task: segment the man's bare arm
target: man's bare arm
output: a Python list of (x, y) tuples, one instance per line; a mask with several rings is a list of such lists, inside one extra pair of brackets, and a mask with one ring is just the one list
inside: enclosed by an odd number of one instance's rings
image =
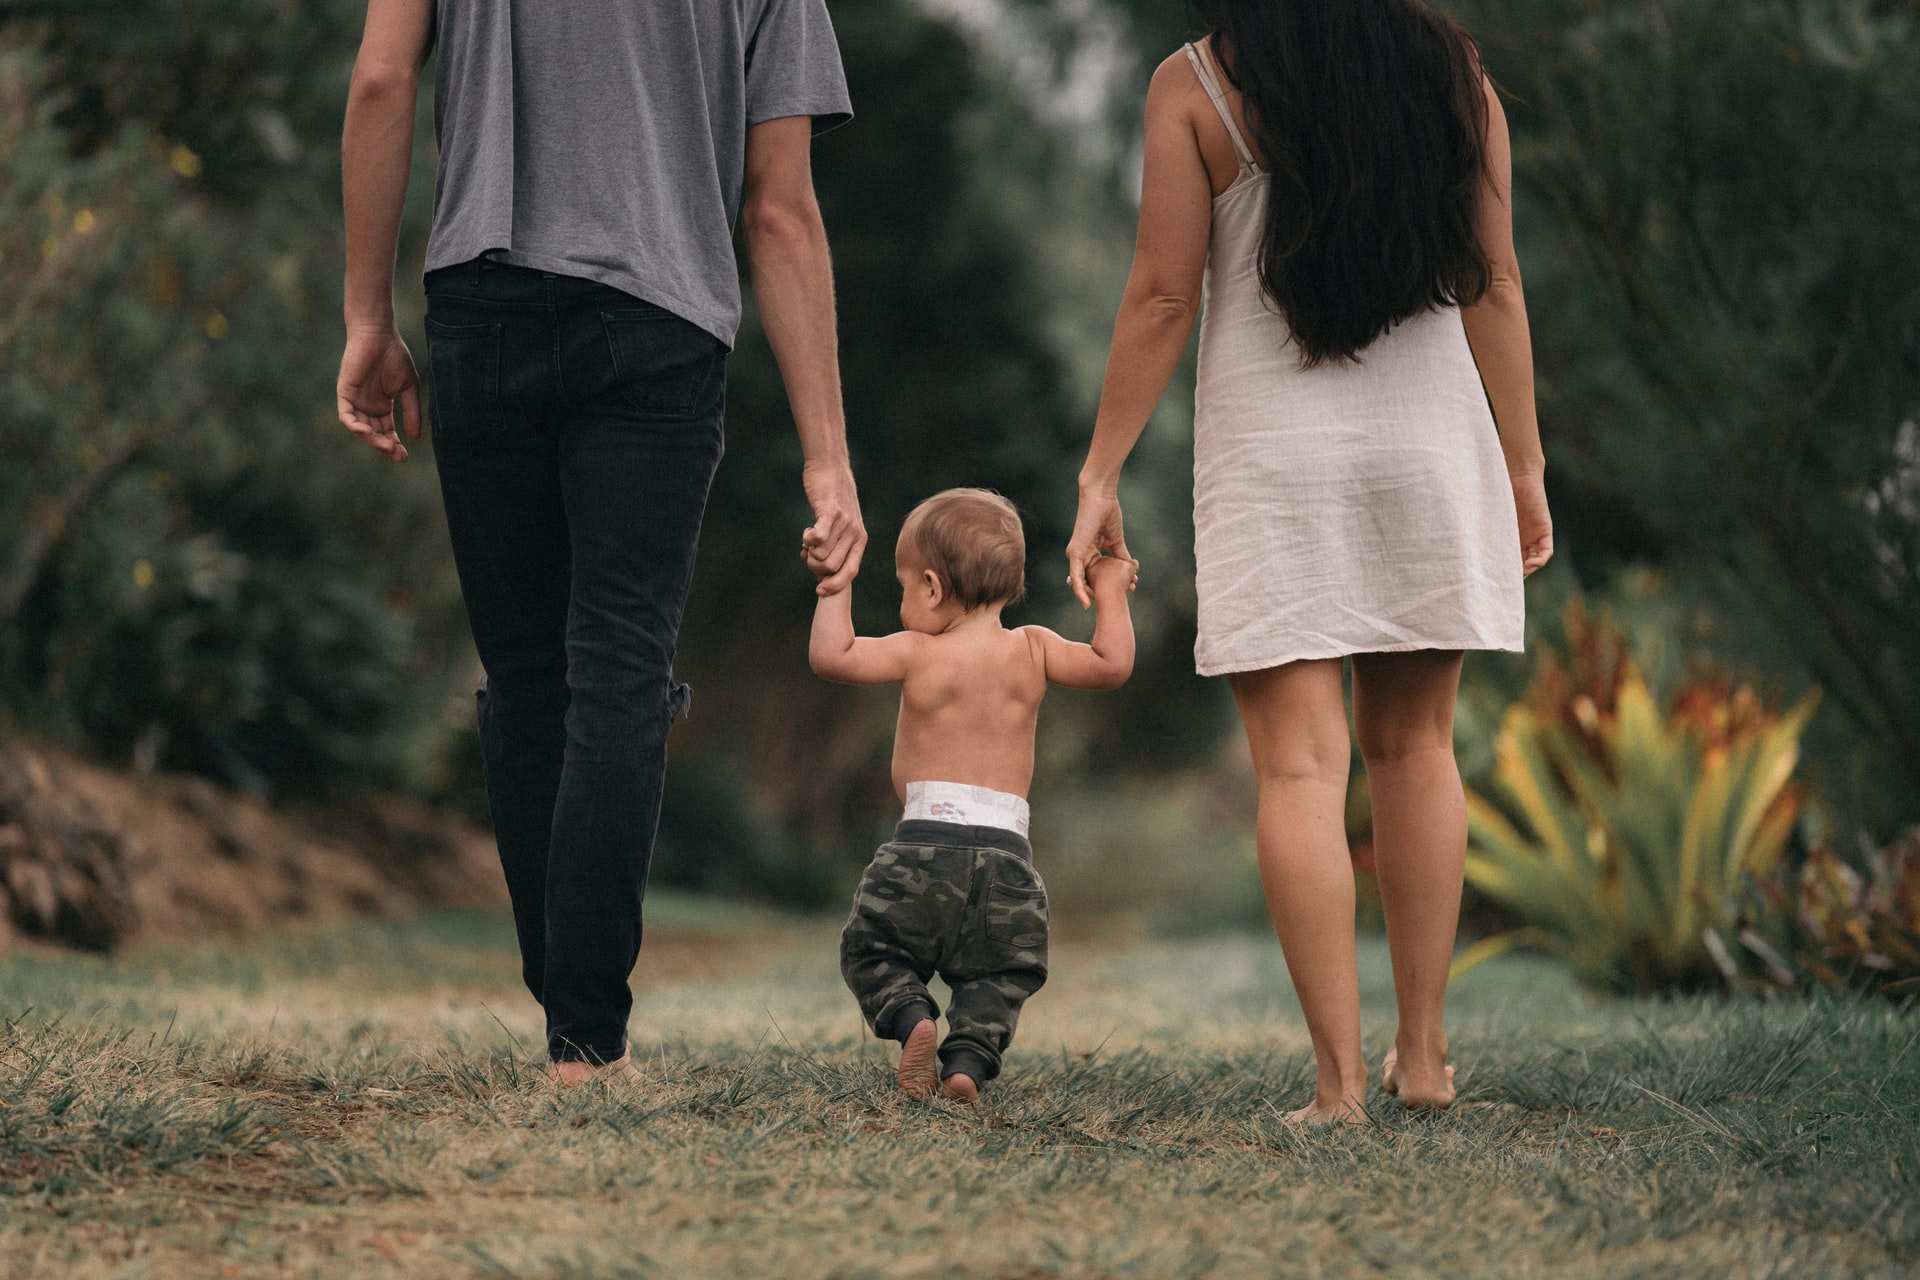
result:
[[(417, 439), (420, 432), (418, 378), (410, 355), (395, 326), (392, 298), (398, 235), (412, 155), (414, 117), (420, 74), (432, 40), (433, 0), (370, 0), (364, 34), (350, 89), (342, 145), (342, 172), (346, 223), (345, 348), (336, 390), (339, 420), (370, 445), (400, 462), (408, 457), (398, 429)], [(404, 422), (395, 422), (394, 399), (400, 400)]]
[(816, 519), (803, 538), (810, 565), (822, 574), (821, 595), (839, 593), (856, 576), (867, 539), (848, 455), (837, 356), (837, 338), (831, 260), (810, 172), (811, 118), (800, 116), (765, 121), (748, 129), (742, 223), (760, 317), (782, 375), (799, 434), (804, 459), (803, 482)]

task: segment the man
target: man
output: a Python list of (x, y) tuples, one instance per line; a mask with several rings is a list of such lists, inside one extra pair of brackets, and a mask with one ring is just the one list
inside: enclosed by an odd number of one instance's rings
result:
[(761, 320), (784, 380), (804, 451), (803, 482), (816, 519), (803, 542), (824, 594), (856, 575), (866, 539), (847, 455), (838, 377), (831, 268), (810, 174), (810, 136), (851, 115), (825, 0), (370, 0), (342, 141), (347, 236), (346, 345), (337, 389), (340, 420), (396, 462), (419, 432), (418, 377), (392, 316), (393, 271), (421, 66), (436, 45), (435, 108), (440, 157), (426, 284), (437, 463), (462, 590), (487, 679), (477, 698), (485, 777), (529, 987), (545, 1008), (555, 1077), (571, 1085), (610, 1069), (630, 1075), (626, 1029), (646, 878), (659, 811), (667, 733), (688, 697), (670, 671), (709, 483), (722, 449), (724, 365), (741, 313), (732, 224), (742, 221)]

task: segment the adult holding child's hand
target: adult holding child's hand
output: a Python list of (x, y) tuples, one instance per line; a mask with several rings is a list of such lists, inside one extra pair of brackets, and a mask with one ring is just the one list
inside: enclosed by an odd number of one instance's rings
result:
[(820, 579), (815, 588), (818, 595), (831, 595), (849, 586), (858, 573), (868, 538), (861, 513), (851, 469), (844, 458), (833, 464), (809, 464), (803, 471), (804, 486), (815, 516), (814, 524), (802, 533), (803, 561)]
[[(1091, 607), (1092, 597), (1089, 581), (1089, 566), (1105, 554), (1132, 562), (1125, 543), (1121, 510), (1116, 488), (1098, 483), (1090, 487), (1083, 477), (1075, 528), (1068, 546), (1069, 582), (1083, 608)], [(1117, 469), (1113, 479), (1117, 483)]]
[(751, 266), (757, 309), (793, 409), (815, 523), (808, 545), (835, 591), (856, 574), (866, 538), (848, 458), (837, 359), (831, 261), (809, 167), (813, 135), (848, 118), (850, 106), (826, 0), (664, 5), (617, 0), (510, 5), (490, 0), (370, 0), (343, 131), (347, 340), (337, 391), (340, 418), (357, 436), (398, 462), (419, 432), (418, 375), (394, 324), (393, 273), (423, 64), (434, 50), (438, 171), (425, 283), (435, 450), (454, 558), (486, 681), (479, 693), (479, 732), (489, 803), (530, 991), (545, 1009), (552, 1073), (562, 1083), (632, 1078), (627, 1031), (646, 884), (664, 782), (667, 736), (690, 696), (671, 671), (710, 485), (723, 450), (726, 362), (742, 316), (734, 224)]
[(1349, 760), (1342, 663), (1352, 659), (1354, 724), (1371, 785), (1376, 860), (1392, 956), (1400, 1023), (1380, 1083), (1408, 1105), (1448, 1106), (1454, 1097), (1442, 1012), (1458, 911), (1467, 830), (1450, 729), (1463, 650), (1523, 647), (1523, 580), (1553, 554), (1526, 315), (1512, 242), (1509, 141), (1503, 113), (1470, 37), (1421, 0), (1197, 0), (1214, 33), (1168, 58), (1154, 74), (1147, 101), (1140, 225), (1133, 268), (1121, 306), (1068, 557), (1071, 583), (1084, 604), (1088, 563), (1104, 551), (1126, 555), (1117, 492), (1121, 468), (1180, 359), (1204, 294), (1194, 420), (1198, 671), (1230, 677), (1259, 781), (1258, 850), (1267, 898), (1316, 1051), (1316, 1095), (1295, 1120), (1357, 1118), (1368, 1088), (1361, 1052), (1352, 868), (1343, 825)]

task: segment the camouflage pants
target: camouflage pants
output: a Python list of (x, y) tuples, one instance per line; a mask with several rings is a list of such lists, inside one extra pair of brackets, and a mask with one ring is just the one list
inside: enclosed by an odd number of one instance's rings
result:
[(841, 972), (877, 1035), (893, 1037), (895, 1015), (914, 1003), (924, 1003), (932, 1017), (940, 1012), (925, 984), (936, 972), (949, 986), (948, 1034), (939, 1049), (944, 1075), (963, 1068), (983, 1081), (997, 1075), (1024, 1001), (1046, 982), (1048, 910), (1044, 886), (1033, 868), (1025, 840), (1011, 832), (927, 821), (901, 823), (893, 841), (881, 846), (863, 875), (841, 942)]

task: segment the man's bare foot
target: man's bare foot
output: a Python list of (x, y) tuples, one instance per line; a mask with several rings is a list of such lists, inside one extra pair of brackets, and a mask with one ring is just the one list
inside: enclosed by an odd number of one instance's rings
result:
[(968, 1105), (978, 1101), (978, 1086), (971, 1076), (963, 1072), (955, 1072), (944, 1079), (942, 1086), (942, 1096)]
[(1402, 1082), (1398, 1068), (1397, 1049), (1390, 1049), (1383, 1062), (1382, 1087), (1386, 1094), (1399, 1097), (1402, 1105), (1410, 1109), (1419, 1108), (1445, 1109), (1455, 1101), (1454, 1079), (1455, 1069), (1451, 1064), (1443, 1067), (1443, 1078), (1416, 1084)]
[(630, 1052), (613, 1061), (598, 1065), (581, 1060), (562, 1060), (551, 1063), (551, 1078), (562, 1087), (573, 1087), (600, 1081), (611, 1083), (637, 1083), (643, 1078), (639, 1070), (632, 1064)]
[(933, 1019), (923, 1019), (913, 1028), (904, 1044), (898, 1068), (897, 1077), (901, 1089), (910, 1096), (921, 1100), (933, 1098), (938, 1089), (936, 1047), (937, 1029)]
[(1338, 1123), (1363, 1123), (1367, 1120), (1361, 1099), (1350, 1096), (1336, 1102), (1324, 1103), (1316, 1098), (1314, 1103), (1289, 1113), (1287, 1117), (1289, 1123), (1306, 1126), (1317, 1126)]

